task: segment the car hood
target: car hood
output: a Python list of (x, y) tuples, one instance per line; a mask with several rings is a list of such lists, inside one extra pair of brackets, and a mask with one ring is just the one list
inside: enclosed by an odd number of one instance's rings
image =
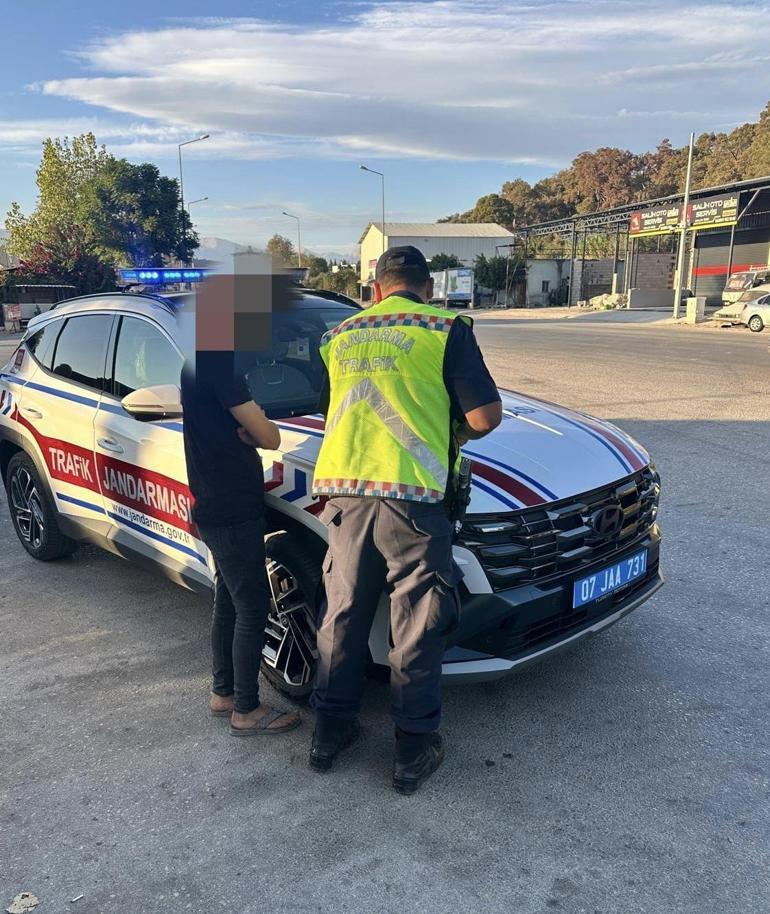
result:
[[(648, 452), (627, 434), (608, 422), (553, 404), (513, 392), (501, 391), (503, 406), (503, 420), (500, 426), (483, 440), (468, 442), (462, 452), (473, 462), (473, 485), (469, 513), (478, 514), (523, 509), (562, 500), (602, 487), (632, 474), (646, 466), (651, 461)], [(318, 416), (280, 421), (283, 434), (282, 452), (287, 460), (301, 462), (312, 472), (323, 435), (323, 420)]]

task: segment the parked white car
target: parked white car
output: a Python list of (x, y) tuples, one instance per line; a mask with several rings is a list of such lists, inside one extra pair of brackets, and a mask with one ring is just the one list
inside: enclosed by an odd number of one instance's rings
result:
[(741, 323), (747, 326), (752, 332), (761, 332), (766, 326), (770, 325), (770, 294), (765, 294), (744, 304), (740, 318)]
[[(180, 341), (194, 303), (147, 294), (103, 294), (71, 300), (34, 319), (9, 363), (0, 370), (0, 465), (14, 528), (27, 553), (40, 561), (67, 557), (85, 540), (131, 560), (148, 563), (190, 589), (210, 594), (213, 576), (212, 560), (191, 519), (177, 387), (185, 348)], [(659, 477), (643, 447), (614, 425), (559, 406), (503, 390), (504, 422), (489, 437), (463, 448), (474, 464), (470, 510), (457, 534), (454, 557), (463, 572), (461, 621), (446, 652), (442, 673), (448, 681), (490, 680), (604, 629), (642, 604), (660, 587), (658, 509)], [(287, 311), (273, 314), (273, 349), (243, 367), (253, 396), (281, 426), (281, 450), (263, 453), (269, 533), (266, 548), (273, 599), (263, 659), (263, 672), (280, 689), (296, 697), (309, 692), (316, 660), (315, 624), (323, 596), (320, 581), (328, 531), (318, 517), (323, 505), (309, 490), (325, 422), (315, 412), (321, 380), (320, 335), (360, 311), (332, 294), (296, 289)], [(384, 594), (369, 638), (372, 663), (387, 666), (389, 639), (387, 598)]]

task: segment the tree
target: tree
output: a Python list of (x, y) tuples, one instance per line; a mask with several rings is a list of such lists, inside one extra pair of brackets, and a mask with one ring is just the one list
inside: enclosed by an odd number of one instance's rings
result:
[(495, 223), (508, 227), (513, 224), (514, 216), (514, 211), (510, 202), (498, 193), (492, 193), (479, 198), (473, 208), (461, 214), (456, 214), (437, 221), (441, 222), (472, 223)]
[(311, 275), (315, 275), (329, 272), (329, 263), (325, 258), (305, 252), (303, 255), (303, 266), (308, 266)]
[(534, 188), (524, 179), (519, 178), (504, 183), (500, 194), (508, 201), (512, 208), (513, 214), (513, 222), (520, 225), (541, 221), (540, 200), (538, 191)]
[(266, 246), (266, 250), (277, 264), (283, 266), (296, 266), (296, 254), (292, 243), (290, 239), (284, 236), (275, 233), (268, 241)]
[(480, 253), (474, 263), (474, 280), (479, 285), (494, 291), (504, 290), (506, 286), (506, 279), (511, 280), (513, 271), (507, 257), (496, 256), (488, 258)]
[(627, 150), (603, 147), (593, 152), (584, 152), (577, 156), (564, 174), (565, 200), (578, 213), (587, 213), (627, 204), (642, 198), (644, 185), (644, 159)]
[(358, 295), (358, 274), (356, 269), (353, 265), (347, 264), (340, 264), (335, 272), (327, 272), (313, 277), (312, 287), (342, 293), (354, 297)]
[(108, 154), (104, 146), (98, 146), (92, 132), (71, 139), (48, 139), (44, 142), (42, 160), (37, 172), (38, 198), (36, 209), (26, 217), (17, 203), (12, 203), (5, 222), (9, 234), (8, 249), (20, 258), (30, 257), (37, 244), (60, 243), (55, 229), (81, 228), (95, 253), (114, 264), (161, 265), (168, 257), (188, 263), (199, 242), (187, 214), (181, 211), (178, 180), (161, 176), (157, 168), (149, 163), (135, 165)]
[(124, 159), (109, 158), (85, 190), (80, 208), (84, 225), (89, 225), (97, 252), (112, 262), (140, 266), (161, 266), (169, 257), (187, 264), (198, 246), (198, 237), (192, 228), (188, 212), (181, 209), (178, 180), (162, 176), (156, 166), (150, 163), (135, 165)]
[(86, 187), (94, 180), (110, 157), (103, 146), (98, 146), (94, 134), (89, 132), (80, 136), (49, 139), (44, 140), (41, 163), (37, 171), (38, 200), (36, 208), (30, 216), (24, 216), (18, 203), (12, 203), (4, 224), (9, 234), (7, 245), (9, 252), (20, 258), (30, 255), (36, 243), (45, 240), (54, 228), (81, 223), (81, 207)]
[(462, 267), (462, 264), (456, 255), (450, 254), (440, 253), (433, 256), (429, 263), (430, 270), (434, 272), (442, 271), (446, 269)]
[(498, 193), (492, 193), (481, 197), (469, 214), (468, 222), (483, 223), (496, 223), (506, 227), (513, 225), (514, 213), (511, 203)]
[(18, 281), (28, 280), (74, 285), (78, 294), (112, 291), (116, 288), (116, 276), (114, 268), (100, 257), (83, 228), (77, 225), (50, 229), (48, 241), (36, 243), (28, 257), (21, 260), (14, 277)]

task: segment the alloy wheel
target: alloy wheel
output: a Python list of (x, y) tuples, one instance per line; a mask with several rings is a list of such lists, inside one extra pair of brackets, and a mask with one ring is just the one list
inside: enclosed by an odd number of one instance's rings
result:
[(19, 467), (13, 473), (9, 485), (11, 507), (17, 527), (23, 539), (35, 549), (39, 549), (43, 544), (45, 536), (45, 523), (41, 497), (33, 477), (25, 468)]
[(283, 564), (273, 559), (268, 559), (267, 572), (271, 593), (271, 607), (268, 615), (263, 652), (263, 661), (278, 673), (289, 686), (296, 687), (308, 686), (312, 679), (317, 658), (315, 614), (313, 606), (289, 569)]

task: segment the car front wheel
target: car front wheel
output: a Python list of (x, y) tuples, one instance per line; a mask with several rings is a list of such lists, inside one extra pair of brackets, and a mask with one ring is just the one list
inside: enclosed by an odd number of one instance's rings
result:
[(42, 561), (51, 561), (70, 555), (77, 547), (77, 543), (63, 534), (59, 528), (56, 510), (32, 460), (26, 453), (16, 453), (9, 462), (6, 475), (6, 489), (13, 525), (21, 544), (32, 557)]
[(748, 325), (749, 329), (753, 332), (759, 332), (763, 330), (764, 326), (762, 319), (759, 315), (754, 315), (748, 320)]
[(296, 536), (282, 531), (270, 537), (265, 543), (268, 579), (271, 592), (271, 605), (266, 628), (261, 671), (274, 687), (291, 698), (300, 699), (308, 696), (312, 688), (317, 662), (316, 639), (316, 622), (319, 612), (321, 571), (320, 562), (300, 544)]

